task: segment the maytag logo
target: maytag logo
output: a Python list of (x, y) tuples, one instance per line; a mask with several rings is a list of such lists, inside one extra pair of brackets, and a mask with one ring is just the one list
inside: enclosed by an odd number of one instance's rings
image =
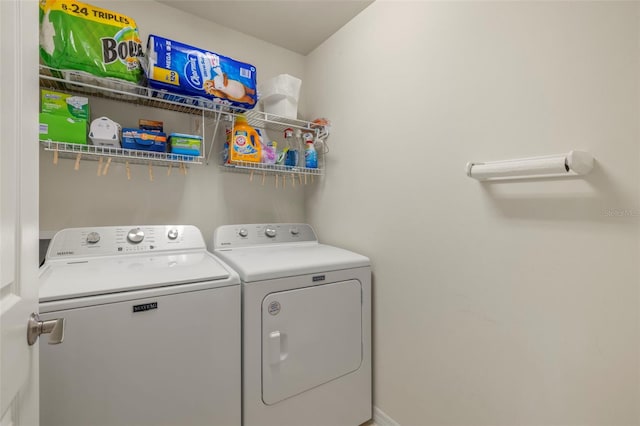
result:
[(58, 251), (56, 254), (59, 256), (69, 255), (73, 255), (74, 253), (74, 251)]
[(149, 310), (158, 309), (158, 303), (156, 302), (151, 302), (153, 303), (148, 303), (144, 304), (136, 305), (133, 306), (133, 313), (147, 311)]
[(196, 89), (202, 89), (203, 85), (203, 78), (201, 74), (199, 63), (199, 57), (197, 53), (189, 53), (187, 56), (187, 62), (185, 66), (184, 74), (187, 76), (187, 80), (190, 85)]
[(312, 277), (312, 281), (314, 282), (323, 281), (326, 279), (325, 275), (320, 275)]

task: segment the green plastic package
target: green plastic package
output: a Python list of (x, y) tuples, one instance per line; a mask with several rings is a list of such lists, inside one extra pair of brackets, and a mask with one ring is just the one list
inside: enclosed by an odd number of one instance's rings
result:
[(135, 21), (127, 16), (114, 12), (71, 0), (40, 0), (40, 53), (43, 63), (50, 67), (61, 70), (80, 70), (99, 77), (112, 77), (136, 83), (140, 83), (143, 73), (138, 58), (143, 55), (143, 49)]

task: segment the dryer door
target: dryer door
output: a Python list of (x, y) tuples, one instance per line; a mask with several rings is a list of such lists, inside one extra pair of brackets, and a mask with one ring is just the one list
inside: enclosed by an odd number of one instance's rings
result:
[(361, 283), (355, 279), (341, 282), (273, 293), (266, 296), (262, 304), (262, 393), (264, 404), (271, 405), (290, 397), (359, 369), (362, 359), (362, 320)]

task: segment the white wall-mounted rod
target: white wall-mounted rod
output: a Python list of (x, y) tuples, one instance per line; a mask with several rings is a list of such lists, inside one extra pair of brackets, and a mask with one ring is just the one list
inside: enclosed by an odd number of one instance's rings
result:
[(567, 176), (584, 175), (588, 173), (593, 169), (594, 159), (590, 153), (582, 151), (570, 151), (569, 153), (549, 156), (517, 159), (491, 162), (471, 162), (467, 163), (466, 170), (468, 176), (480, 180), (521, 178), (534, 177), (557, 176)]

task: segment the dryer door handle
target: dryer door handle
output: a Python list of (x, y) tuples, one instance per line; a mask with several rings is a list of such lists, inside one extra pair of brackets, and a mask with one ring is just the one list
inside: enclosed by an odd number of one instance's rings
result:
[(288, 355), (286, 351), (286, 334), (279, 331), (272, 331), (269, 335), (269, 360), (271, 365), (278, 364), (286, 359)]

